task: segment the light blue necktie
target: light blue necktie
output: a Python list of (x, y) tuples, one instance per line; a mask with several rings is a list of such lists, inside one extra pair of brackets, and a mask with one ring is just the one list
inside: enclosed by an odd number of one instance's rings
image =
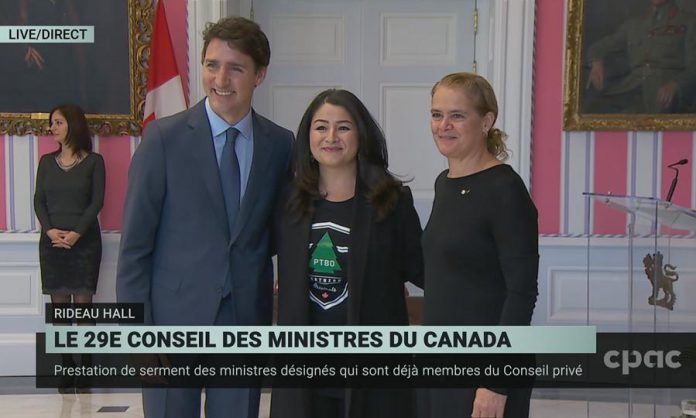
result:
[(229, 232), (231, 237), (236, 219), (239, 211), (240, 201), (240, 171), (239, 164), (235, 150), (235, 145), (239, 132), (236, 128), (232, 127), (226, 131), (226, 141), (222, 153), (220, 165), (220, 172), (222, 189), (227, 213)]

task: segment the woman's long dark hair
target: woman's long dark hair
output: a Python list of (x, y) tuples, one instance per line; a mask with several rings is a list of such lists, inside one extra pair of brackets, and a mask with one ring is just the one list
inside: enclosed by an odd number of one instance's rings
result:
[(309, 141), (312, 119), (319, 108), (326, 103), (344, 108), (355, 122), (357, 131), (358, 142), (356, 191), (361, 190), (366, 191), (368, 199), (379, 220), (384, 219), (394, 208), (398, 201), (402, 182), (394, 177), (388, 170), (388, 157), (385, 138), (381, 129), (362, 102), (350, 91), (339, 89), (328, 89), (318, 94), (306, 110), (299, 125), (293, 153), (294, 189), (288, 202), (288, 207), (291, 214), (297, 218), (314, 211), (313, 201), (323, 198), (319, 190), (319, 164), (312, 156)]
[[(74, 104), (62, 104), (55, 107), (50, 111), (49, 120), (49, 124), (52, 123), (52, 117), (55, 111), (59, 111), (65, 117), (68, 128), (68, 131), (65, 140), (65, 145), (69, 147), (74, 153), (87, 152), (92, 152), (92, 144), (91, 137), (84, 112), (80, 107)], [(60, 144), (56, 153), (61, 150)]]

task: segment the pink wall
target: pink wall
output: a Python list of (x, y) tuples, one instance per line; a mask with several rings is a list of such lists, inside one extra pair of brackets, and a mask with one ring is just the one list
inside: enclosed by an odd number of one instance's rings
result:
[(539, 210), (539, 233), (558, 233), (560, 222), (560, 190), (562, 98), (561, 93), (564, 43), (562, 36), (563, 31), (564, 1), (558, 0), (537, 0), (537, 8), (534, 71), (533, 104), (534, 108), (532, 134), (533, 144), (532, 153), (531, 188), (533, 198)]
[(6, 192), (6, 182), (5, 169), (6, 165), (5, 144), (5, 137), (0, 135), (0, 169), (0, 190), (0, 194), (3, 198), (2, 201), (4, 201), (0, 205), (0, 230), (8, 230), (7, 221), (7, 212), (5, 200)]
[(120, 137), (104, 137), (100, 139), (99, 150), (104, 158), (106, 171), (106, 190), (104, 206), (101, 212), (101, 225), (104, 230), (116, 230), (120, 229), (126, 190), (127, 186), (127, 176), (131, 153), (130, 142), (128, 138)]

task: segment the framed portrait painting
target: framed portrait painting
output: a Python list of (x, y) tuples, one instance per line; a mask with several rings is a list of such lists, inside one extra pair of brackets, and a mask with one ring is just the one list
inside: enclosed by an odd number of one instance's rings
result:
[(696, 130), (696, 13), (694, 2), (675, 0), (568, 0), (568, 15), (564, 97), (564, 130)]
[(152, 0), (1, 0), (0, 5), (0, 25), (19, 27), (93, 27), (93, 42), (79, 43), (47, 42), (30, 42), (0, 43), (0, 51), (3, 61), (0, 67), (0, 132), (15, 135), (48, 133), (48, 112), (58, 104), (69, 103), (77, 104), (85, 111), (92, 133), (103, 135), (140, 135), (147, 77), (147, 64), (152, 26)]

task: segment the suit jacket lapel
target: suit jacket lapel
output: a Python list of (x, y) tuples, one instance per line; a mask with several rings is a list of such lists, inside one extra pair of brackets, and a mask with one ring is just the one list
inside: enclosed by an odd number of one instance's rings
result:
[(262, 183), (266, 177), (267, 168), (271, 160), (273, 149), (270, 135), (267, 126), (261, 122), (252, 109), (253, 125), (253, 157), (246, 189), (244, 197), (242, 201), (238, 217), (235, 223), (235, 227), (231, 238), (231, 242), (236, 241), (254, 208), (258, 196), (261, 190)]
[(205, 186), (212, 202), (211, 208), (215, 216), (219, 217), (221, 222), (225, 225), (224, 230), (228, 231), (227, 222), (227, 215), (224, 202), (217, 161), (214, 146), (212, 139), (212, 133), (205, 110), (204, 100), (192, 107), (188, 122), (188, 127), (192, 130), (191, 135), (195, 142), (190, 148), (192, 158), (195, 165), (203, 177)]
[(361, 296), (363, 288), (368, 251), (372, 218), (371, 210), (367, 198), (362, 192), (359, 180), (356, 189), (356, 195), (350, 239), (351, 241), (350, 247), (349, 268), (348, 272), (349, 278), (350, 293), (348, 309), (348, 325), (358, 325), (360, 321)]

